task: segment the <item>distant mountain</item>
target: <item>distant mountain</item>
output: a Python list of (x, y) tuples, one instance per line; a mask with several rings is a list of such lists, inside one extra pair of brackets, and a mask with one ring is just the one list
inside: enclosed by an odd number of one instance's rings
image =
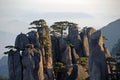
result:
[[(8, 62), (7, 64), (8, 57), (4, 55), (6, 54), (2, 54), (6, 51), (8, 51), (8, 49), (5, 49), (5, 46), (10, 45), (14, 45), (15, 40), (16, 36), (16, 35), (8, 32), (0, 31), (0, 76), (8, 76)], [(0, 80), (1, 80), (1, 79), (0, 78)]]
[(7, 76), (8, 76), (8, 63), (7, 65), (8, 57), (7, 56), (3, 56), (0, 60), (0, 75)]
[(10, 45), (14, 45), (15, 40), (16, 36), (16, 35), (8, 32), (0, 31), (0, 58), (5, 55), (3, 53), (6, 51), (8, 50), (4, 48), (5, 46)]
[(110, 50), (111, 51), (115, 43), (116, 44), (118, 40), (119, 38), (120, 40), (120, 19), (117, 20), (110, 23), (106, 26), (101, 29), (102, 32), (104, 36), (105, 36), (109, 39), (106, 41), (105, 42), (106, 45)]

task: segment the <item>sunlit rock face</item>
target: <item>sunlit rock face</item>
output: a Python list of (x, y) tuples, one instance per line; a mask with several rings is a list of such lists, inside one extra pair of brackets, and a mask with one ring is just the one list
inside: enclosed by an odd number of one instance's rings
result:
[[(68, 36), (60, 37), (61, 36), (52, 35), (50, 36), (49, 30), (48, 26), (45, 25), (40, 27), (36, 27), (34, 28), (38, 30), (36, 31), (30, 31), (29, 33), (25, 34), (22, 33), (20, 34), (16, 37), (15, 46), (18, 50), (16, 52), (12, 51), (11, 50), (9, 55), (8, 53), (8, 62), (9, 66), (10, 80), (84, 80), (88, 78), (89, 77), (88, 70), (88, 65), (85, 61), (89, 56), (89, 66), (90, 80), (107, 80), (108, 78), (107, 71), (106, 58), (111, 56), (110, 55), (109, 50), (107, 49), (103, 43), (103, 37), (101, 33), (101, 31), (97, 31), (93, 28), (92, 27), (88, 28), (85, 28), (79, 35), (78, 28), (76, 25), (70, 25), (68, 29)], [(83, 58), (84, 64), (84, 66), (81, 61), (80, 61), (84, 56), (85, 60)], [(87, 66), (87, 67), (85, 66), (86, 64)], [(57, 63), (57, 67), (56, 65)]]
[(103, 40), (101, 31), (97, 31), (91, 35), (90, 40), (90, 48), (91, 46), (90, 51), (89, 62), (89, 66), (90, 80), (108, 80), (108, 74), (106, 60), (105, 54), (103, 46)]
[(71, 73), (71, 75), (70, 73), (67, 79), (68, 80), (84, 80), (88, 78), (86, 77), (90, 76), (88, 74), (81, 65), (76, 65), (78, 64), (74, 65), (73, 66)]
[(90, 53), (89, 49), (90, 51), (89, 40), (91, 35), (95, 32), (97, 31), (93, 28), (91, 27), (83, 29), (81, 33), (80, 34), (82, 42), (82, 51), (81, 49), (83, 56), (87, 56), (88, 57)]
[(86, 33), (88, 38), (90, 38), (91, 35), (95, 32), (96, 32), (96, 29), (92, 28), (94, 27), (90, 27), (86, 29)]
[(79, 60), (79, 56), (76, 52), (74, 47), (71, 47), (71, 54), (72, 60), (72, 64), (76, 64), (79, 63), (78, 58)]
[(106, 58), (109, 58), (111, 55), (109, 50), (105, 45), (104, 43), (103, 46)]

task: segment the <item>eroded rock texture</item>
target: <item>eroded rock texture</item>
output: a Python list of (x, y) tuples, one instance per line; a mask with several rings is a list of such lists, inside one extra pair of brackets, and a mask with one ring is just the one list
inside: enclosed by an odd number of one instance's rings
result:
[(10, 80), (22, 80), (22, 68), (21, 57), (19, 52), (15, 52), (11, 50), (10, 50), (8, 54), (8, 64), (9, 72), (9, 76)]
[[(8, 59), (9, 71), (10, 80), (84, 80), (88, 78), (89, 76), (90, 75), (90, 80), (107, 80), (108, 78), (107, 72), (106, 57), (110, 57), (110, 55), (109, 51), (105, 46), (103, 43), (103, 39), (102, 36), (101, 31), (97, 31), (93, 28), (92, 27), (83, 29), (80, 33), (79, 33), (77, 25), (69, 25), (68, 30), (68, 35), (63, 37), (52, 35), (50, 37), (49, 29), (44, 20), (41, 20), (41, 22), (37, 21), (37, 27), (31, 27), (38, 30), (36, 31), (30, 31), (29, 33), (25, 34), (22, 33), (20, 34), (16, 37), (15, 46), (17, 49), (17, 51), (14, 51), (10, 50), (8, 55)], [(80, 63), (80, 59), (85, 56), (86, 60), (89, 56), (89, 72), (90, 74), (88, 74), (88, 71), (85, 65), (87, 64), (85, 62), (83, 65), (81, 61)]]
[(96, 31), (98, 32), (93, 33), (90, 38), (90, 48), (91, 46), (90, 51), (89, 62), (89, 66), (90, 78), (90, 80), (108, 80), (108, 74), (106, 60), (105, 54), (103, 46), (103, 40), (101, 31)]

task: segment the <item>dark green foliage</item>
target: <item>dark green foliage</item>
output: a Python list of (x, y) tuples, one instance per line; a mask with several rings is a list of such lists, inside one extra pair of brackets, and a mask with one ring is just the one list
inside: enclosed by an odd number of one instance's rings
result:
[(17, 49), (19, 48), (12, 45), (7, 45), (9, 46), (5, 46), (5, 48), (12, 49)]
[(34, 45), (32, 44), (28, 44), (24, 47), (28, 48), (32, 48), (30, 49), (34, 48)]
[(5, 54), (14, 53), (18, 50), (19, 50), (17, 47), (10, 45), (4, 47), (9, 49), (10, 50), (3, 53)]
[(79, 60), (79, 64), (80, 64), (87, 69), (85, 70), (88, 70), (88, 58), (86, 57), (80, 57)]
[(54, 64), (54, 68), (56, 72), (63, 72), (67, 70), (67, 69), (63, 63), (61, 62), (57, 62)]
[(71, 22), (65, 21), (59, 21), (61, 22), (56, 22), (51, 26), (49, 27), (53, 29), (52, 33), (54, 34), (56, 32), (61, 34), (61, 37), (63, 37), (63, 30), (66, 30), (69, 26), (74, 25), (78, 25), (76, 24)]
[(107, 58), (107, 63), (109, 67), (110, 72), (109, 75), (109, 79), (112, 80), (116, 80), (120, 79), (120, 61), (119, 63), (120, 59), (120, 56), (113, 56), (115, 57), (111, 57)]
[(41, 20), (36, 20), (30, 23), (30, 25), (35, 25), (36, 27), (42, 25), (46, 25), (46, 23), (44, 19), (39, 19)]

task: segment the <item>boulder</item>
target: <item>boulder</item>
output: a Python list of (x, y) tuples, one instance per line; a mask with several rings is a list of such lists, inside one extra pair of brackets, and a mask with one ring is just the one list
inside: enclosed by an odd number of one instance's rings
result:
[(90, 80), (108, 80), (108, 72), (107, 68), (106, 59), (103, 46), (103, 40), (101, 31), (97, 31), (91, 35), (90, 40), (90, 49), (89, 62), (89, 66)]

